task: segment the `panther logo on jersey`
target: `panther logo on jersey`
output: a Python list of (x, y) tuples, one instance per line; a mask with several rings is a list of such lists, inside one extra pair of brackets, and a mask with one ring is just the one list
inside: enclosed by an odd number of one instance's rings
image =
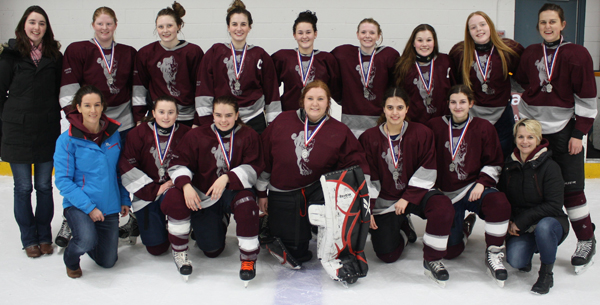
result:
[(172, 96), (176, 97), (180, 96), (180, 91), (175, 87), (176, 83), (176, 77), (178, 70), (178, 64), (175, 60), (175, 56), (169, 56), (171, 57), (164, 58), (162, 62), (158, 61), (157, 66), (161, 71), (166, 84), (167, 88), (169, 92)]
[[(546, 69), (546, 65), (545, 58), (542, 56), (543, 57), (539, 60), (535, 60), (535, 65), (538, 71), (538, 76), (540, 81), (541, 91), (543, 92), (547, 92), (547, 88), (546, 88), (545, 84), (548, 83), (548, 78)], [(548, 54), (548, 59), (551, 63), (553, 55), (551, 53), (549, 56)]]
[[(310, 63), (306, 61), (303, 61), (302, 63), (302, 67), (298, 66), (300, 65), (295, 65), (295, 70), (299, 75), (301, 80), (302, 78), (303, 80), (303, 71), (305, 71), (309, 68), (308, 64)], [(311, 68), (308, 72), (308, 76), (306, 78), (306, 84), (308, 84), (314, 81), (315, 77), (315, 70)]]
[[(457, 151), (454, 161), (451, 162), (454, 164), (454, 170), (450, 170), (456, 172), (458, 180), (464, 180), (467, 178), (467, 174), (464, 169), (465, 163), (465, 158), (467, 151), (467, 146), (468, 146), (467, 142), (463, 138), (463, 141)], [(446, 140), (445, 147), (449, 149), (451, 155), (452, 153), (452, 149), (450, 146), (450, 142)], [(459, 137), (454, 137), (456, 143)]]
[[(216, 160), (216, 164), (217, 168), (216, 173), (217, 177), (219, 177), (228, 172), (227, 163), (226, 165), (225, 157), (223, 154), (222, 150), (218, 145), (217, 147), (213, 147), (211, 148), (211, 152)], [(229, 151), (229, 147), (230, 143), (223, 143), (225, 150)]]
[[(394, 165), (393, 156), (390, 152), (389, 148), (384, 152), (382, 152), (381, 156), (385, 161), (388, 166), (388, 169), (392, 175), (396, 170), (398, 173), (398, 177), (402, 177), (402, 170), (403, 172), (402, 164), (403, 158), (402, 153), (399, 149), (398, 145), (394, 145), (394, 151), (398, 156), (398, 168), (396, 169)], [(405, 189), (406, 185), (402, 182), (400, 178), (394, 181), (396, 190), (401, 190)]]
[[(489, 58), (488, 70), (487, 73), (489, 80), (489, 75), (493, 74), (492, 73), (493, 68), (492, 64), (491, 59), (488, 55), (489, 54), (485, 54), (481, 56), (479, 56), (479, 61), (481, 64), (481, 68), (477, 67), (478, 63), (474, 60), (472, 66), (476, 74), (477, 79), (479, 80), (482, 85), (482, 92), (483, 92), (488, 95), (493, 95), (495, 94), (495, 90), (491, 88), (490, 88), (489, 84), (483, 85), (485, 81), (483, 75), (481, 71), (485, 71), (486, 66), (485, 66)], [(488, 89), (484, 91), (484, 87)]]
[(300, 131), (298, 134), (294, 133), (292, 134), (291, 138), (294, 142), (295, 148), (295, 152), (297, 159), (297, 165), (299, 169), (301, 175), (306, 176), (312, 174), (312, 170), (308, 166), (310, 154), (314, 146), (316, 139), (313, 139), (306, 148), (304, 142), (305, 138), (304, 131)]
[[(225, 65), (227, 70), (227, 74), (229, 81), (228, 83), (232, 94), (235, 96), (239, 96), (243, 93), (242, 92), (241, 88), (236, 89), (236, 83), (240, 84), (239, 83), (239, 80), (237, 80), (235, 68), (234, 60), (236, 60), (233, 56), (233, 55), (229, 57), (224, 59), (223, 62)], [(240, 72), (240, 76), (244, 69), (244, 66), (242, 66)], [(240, 57), (239, 55), (235, 57)]]
[(99, 57), (96, 62), (101, 66), (105, 76), (107, 85), (111, 94), (118, 94), (120, 91), (120, 89), (116, 87), (115, 83), (116, 81), (116, 77), (118, 65), (118, 61), (116, 61), (113, 57), (112, 61), (113, 59), (112, 69), (110, 75), (107, 69), (106, 63), (103, 59)]
[[(367, 86), (362, 88), (365, 92), (365, 96), (364, 96), (367, 100), (372, 101), (376, 99), (376, 95), (372, 92), (373, 84), (374, 79), (376, 74), (376, 68), (374, 64), (371, 68), (371, 73), (368, 80), (367, 81)], [(361, 68), (359, 63), (356, 67), (356, 70), (364, 86), (364, 79), (360, 70)], [(369, 66), (369, 62), (367, 61), (368, 62), (363, 62), (363, 71), (365, 71), (368, 73)]]
[[(431, 99), (426, 99), (430, 96), (429, 95), (425, 86), (418, 76), (417, 77), (413, 79), (413, 84), (415, 84), (419, 90), (419, 93), (423, 101), (423, 103), (425, 107), (428, 114), (432, 114), (436, 112), (437, 108), (431, 103)], [(433, 82), (432, 76), (430, 76), (430, 72), (426, 72), (422, 74), (425, 81), (428, 82)], [(434, 87), (432, 83), (431, 83), (430, 89), (431, 87), (431, 94), (433, 94)]]

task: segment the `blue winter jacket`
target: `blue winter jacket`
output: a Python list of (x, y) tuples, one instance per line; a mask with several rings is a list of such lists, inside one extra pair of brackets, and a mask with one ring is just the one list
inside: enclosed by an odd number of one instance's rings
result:
[(129, 195), (121, 182), (117, 166), (121, 150), (120, 143), (120, 136), (118, 131), (119, 123), (102, 115), (108, 125), (101, 146), (90, 140), (86, 139), (82, 131), (71, 124), (69, 130), (61, 134), (57, 141), (54, 155), (55, 181), (56, 187), (60, 190), (60, 194), (64, 197), (63, 208), (75, 207), (88, 214), (96, 207), (105, 215), (120, 213), (122, 205), (131, 206)]

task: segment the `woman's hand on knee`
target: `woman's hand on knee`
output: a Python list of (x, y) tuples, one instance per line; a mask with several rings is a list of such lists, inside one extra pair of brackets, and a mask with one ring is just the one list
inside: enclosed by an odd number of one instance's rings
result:
[(201, 201), (197, 193), (193, 187), (188, 182), (183, 188), (184, 195), (186, 206), (190, 209), (194, 211), (199, 211), (197, 210), (201, 209), (200, 203)]
[(102, 212), (97, 208), (95, 208), (88, 214), (94, 223), (95, 222), (100, 221), (104, 221), (104, 216)]

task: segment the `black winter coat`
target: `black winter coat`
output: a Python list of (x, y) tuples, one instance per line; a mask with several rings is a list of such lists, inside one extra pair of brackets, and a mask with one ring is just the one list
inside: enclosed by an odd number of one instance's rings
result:
[(569, 228), (568, 216), (563, 212), (564, 198), (564, 182), (559, 165), (551, 157), (552, 152), (548, 150), (548, 142), (545, 138), (532, 153), (533, 157), (522, 164), (518, 156), (519, 152), (517, 148), (506, 160), (499, 186), (506, 195), (512, 207), (511, 219), (519, 229), (521, 233), (530, 232), (539, 221), (546, 217), (554, 217), (559, 221), (563, 229), (563, 235), (561, 242), (567, 237)]
[(60, 113), (59, 94), (62, 63), (62, 56), (56, 59), (42, 57), (38, 66), (34, 64), (30, 56), (24, 57), (15, 49), (16, 41), (12, 39), (8, 43), (0, 47), (0, 115), (2, 122), (2, 129), (1, 156), (2, 160), (12, 163), (38, 163), (52, 161), (57, 138), (60, 134)]

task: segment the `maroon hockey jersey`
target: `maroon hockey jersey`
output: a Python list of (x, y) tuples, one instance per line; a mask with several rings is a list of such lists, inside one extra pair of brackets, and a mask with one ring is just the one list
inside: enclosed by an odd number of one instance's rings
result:
[[(261, 136), (264, 149), (265, 170), (261, 176), (257, 185), (260, 197), (266, 197), (266, 190), (268, 186), (270, 190), (289, 191), (303, 188), (317, 181), (324, 174), (332, 171), (346, 168), (356, 165), (360, 165), (364, 173), (368, 175), (369, 171), (364, 152), (360, 144), (347, 127), (343, 124), (331, 117), (327, 117), (318, 132), (309, 144), (305, 147), (305, 123), (303, 119), (303, 109), (295, 111), (286, 111), (279, 115), (267, 128)], [(314, 124), (309, 130), (310, 135), (317, 128)]]
[[(176, 156), (171, 162), (169, 173), (177, 188), (182, 189), (185, 184), (190, 183), (201, 192), (205, 194), (216, 180), (222, 175), (228, 175), (229, 181), (227, 189), (236, 190), (251, 188), (256, 182), (258, 176), (262, 171), (264, 167), (260, 137), (254, 130), (247, 126), (237, 125), (233, 131), (233, 150), (229, 169), (226, 159), (230, 152), (231, 138), (231, 133), (222, 138), (227, 155), (224, 154), (216, 133), (216, 127), (212, 124), (198, 127), (187, 133), (175, 151)], [(200, 198), (204, 200), (208, 198)]]
[(310, 66), (306, 80), (306, 84), (318, 79), (327, 84), (333, 97), (340, 96), (339, 87), (339, 66), (334, 56), (327, 52), (315, 50), (312, 62), (311, 64), (311, 55), (301, 55), (302, 67), (299, 66), (297, 50), (285, 49), (287, 50), (280, 50), (273, 54), (272, 57), (278, 77), (278, 84), (284, 83), (284, 92), (281, 98), (282, 111), (293, 110), (299, 109), (299, 100), (304, 87), (302, 79), (303, 75)]
[[(483, 118), (495, 124), (511, 100), (511, 90), (510, 75), (505, 79), (501, 59), (495, 47), (492, 52), (477, 52), (481, 65), (481, 69), (477, 67), (477, 60), (473, 61), (470, 71), (470, 79), (475, 97), (476, 104), (470, 111), (474, 116)], [(457, 83), (462, 84), (462, 66), (464, 43), (461, 41), (452, 47), (449, 53), (453, 63)], [(504, 43), (520, 55), (522, 54), (524, 49), (522, 45), (513, 40), (507, 39), (503, 39)], [(509, 73), (515, 73), (519, 64), (519, 58), (514, 58), (508, 55), (508, 69)], [(486, 86), (483, 85), (484, 81), (481, 71), (485, 71), (485, 66), (490, 59), (490, 53), (492, 53), (491, 58), (491, 62), (488, 68)]]
[(121, 123), (119, 130), (126, 130), (135, 126), (131, 110), (132, 92), (135, 58), (137, 51), (133, 48), (124, 44), (114, 43), (114, 59), (110, 48), (102, 50), (111, 66), (110, 74), (107, 68), (107, 64), (102, 57), (99, 49), (92, 39), (73, 43), (68, 46), (64, 54), (60, 94), (60, 103), (62, 108), (68, 108), (66, 112), (70, 112), (70, 105), (75, 94), (81, 86), (92, 85), (101, 90), (108, 106), (105, 112), (107, 116)]
[(340, 89), (342, 93), (341, 99), (337, 101), (342, 105), (342, 122), (345, 124), (358, 136), (367, 129), (375, 126), (377, 118), (382, 112), (381, 100), (386, 89), (395, 83), (394, 74), (395, 63), (400, 54), (393, 48), (384, 46), (376, 48), (374, 61), (372, 65), (371, 75), (368, 77), (366, 89), (360, 71), (361, 67), (368, 75), (368, 67), (371, 54), (361, 54), (363, 64), (362, 68), (359, 59), (360, 48), (352, 45), (343, 45), (337, 47), (331, 52), (337, 60), (340, 68), (341, 82)]
[[(402, 198), (414, 204), (420, 204), (423, 197), (434, 185), (436, 181), (436, 169), (435, 144), (433, 132), (425, 126), (419, 123), (407, 121), (399, 138), (391, 141), (395, 153), (391, 154), (388, 138), (383, 124), (369, 129), (360, 136), (359, 140), (365, 151), (370, 170), (371, 182), (377, 191), (370, 191), (371, 209), (381, 210), (387, 208)], [(393, 159), (395, 155), (398, 159), (398, 165), (396, 169)], [(397, 179), (394, 179), (394, 172), (398, 172)]]
[[(408, 93), (411, 103), (407, 115), (410, 120), (414, 122), (426, 123), (432, 118), (442, 116), (450, 113), (448, 106), (447, 94), (451, 87), (455, 84), (454, 74), (449, 55), (440, 53), (434, 60), (426, 65), (420, 65), (422, 76), (426, 84), (432, 82), (428, 91), (427, 87), (423, 82), (415, 64), (412, 67), (401, 82), (401, 87)], [(432, 62), (433, 64), (433, 78), (430, 74)]]
[[(122, 182), (127, 191), (133, 194), (132, 206), (134, 211), (138, 211), (156, 199), (160, 185), (171, 179), (166, 172), (173, 157), (173, 153), (175, 148), (181, 141), (183, 137), (191, 128), (182, 124), (177, 124), (174, 128), (174, 133), (170, 141), (170, 145), (168, 149), (165, 153), (162, 165), (159, 156), (160, 152), (156, 146), (154, 123), (143, 123), (133, 129), (128, 133), (124, 148), (119, 161), (119, 169), (122, 174)], [(162, 151), (166, 150), (170, 135), (163, 134), (159, 131), (159, 142)], [(159, 170), (162, 166), (163, 170)]]
[(162, 46), (158, 40), (141, 48), (136, 56), (136, 72), (134, 76), (133, 110), (136, 122), (141, 120), (147, 111), (146, 98), (148, 90), (153, 101), (164, 95), (175, 97), (178, 102), (179, 113), (178, 120), (183, 121), (194, 119), (194, 99), (197, 83), (197, 75), (201, 60), (204, 55), (203, 49), (196, 45), (182, 40), (174, 49), (168, 49)]
[(583, 135), (588, 133), (593, 124), (597, 111), (597, 91), (592, 59), (587, 49), (582, 46), (573, 43), (563, 42), (555, 56), (556, 49), (548, 50), (547, 55), (555, 58), (554, 68), (552, 72), (551, 83), (552, 89), (548, 92), (548, 78), (543, 49), (543, 44), (535, 44), (528, 47), (523, 54), (520, 65), (515, 78), (522, 86), (525, 91), (521, 96), (522, 100), (519, 106), (519, 112), (524, 117), (536, 119), (541, 122), (544, 134), (551, 134), (562, 130), (574, 115), (576, 119), (573, 137), (581, 139)]
[(212, 123), (212, 103), (214, 98), (226, 95), (236, 97), (239, 105), (240, 116), (245, 123), (264, 111), (268, 122), (272, 121), (281, 111), (281, 106), (275, 69), (271, 57), (260, 47), (248, 45), (243, 64), (237, 80), (234, 60), (241, 63), (242, 51), (236, 51), (236, 58), (234, 58), (229, 44), (215, 43), (207, 52), (201, 64), (198, 77), (200, 83), (196, 91), (195, 104), (196, 110), (199, 117), (199, 124), (205, 125)]
[[(437, 165), (437, 186), (455, 202), (464, 197), (463, 190), (475, 183), (480, 183), (486, 187), (495, 187), (499, 178), (503, 164), (503, 157), (497, 133), (493, 125), (486, 120), (475, 117), (470, 117), (471, 121), (457, 150), (453, 162), (449, 134), (449, 125), (450, 115), (431, 119), (428, 124), (435, 136)], [(452, 139), (454, 148), (459, 140), (461, 133), (466, 122), (452, 128)]]

